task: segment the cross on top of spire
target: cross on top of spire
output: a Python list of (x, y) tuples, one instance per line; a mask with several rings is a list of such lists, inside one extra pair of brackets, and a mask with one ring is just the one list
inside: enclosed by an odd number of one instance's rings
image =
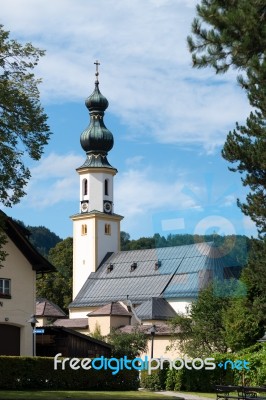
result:
[(99, 83), (98, 76), (99, 76), (99, 72), (98, 68), (100, 64), (100, 63), (97, 59), (94, 63), (96, 66), (96, 74), (95, 72), (96, 79), (96, 83)]

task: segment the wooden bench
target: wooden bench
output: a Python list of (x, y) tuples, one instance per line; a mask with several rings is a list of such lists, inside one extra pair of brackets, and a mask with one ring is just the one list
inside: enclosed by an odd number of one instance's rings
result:
[(215, 386), (216, 394), (216, 398), (217, 400), (222, 399), (226, 400), (227, 399), (237, 399), (244, 398), (241, 396), (240, 398), (240, 393), (242, 393), (242, 387), (240, 386), (235, 386), (231, 385), (225, 386), (221, 385), (217, 385)]
[(255, 400), (253, 399), (262, 400), (266, 400), (266, 396), (261, 396), (257, 394), (262, 393), (266, 393), (266, 386), (264, 387), (239, 386), (227, 385), (228, 386), (222, 385), (217, 385), (215, 386), (216, 394), (216, 398), (217, 400), (221, 399), (225, 400), (229, 399), (248, 400)]
[(266, 393), (266, 387), (257, 387), (243, 386), (244, 399), (249, 400), (259, 399), (260, 400), (266, 400), (266, 396), (264, 395), (259, 395), (257, 394), (264, 393), (262, 394)]

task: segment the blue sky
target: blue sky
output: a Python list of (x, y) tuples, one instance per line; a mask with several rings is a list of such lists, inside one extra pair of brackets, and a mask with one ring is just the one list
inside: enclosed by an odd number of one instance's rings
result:
[(166, 235), (170, 233), (211, 233), (256, 235), (256, 230), (249, 218), (242, 215), (236, 204), (236, 198), (244, 199), (248, 189), (242, 187), (240, 176), (227, 170), (228, 164), (221, 156), (221, 149), (229, 130), (233, 128), (236, 121), (244, 122), (250, 110), (245, 94), (237, 85), (235, 70), (218, 77), (211, 69), (193, 70), (186, 42), (195, 13), (196, 0), (59, 0), (52, 2), (44, 0), (1, 0), (1, 22), (6, 30), (10, 30), (11, 37), (23, 42), (30, 42), (47, 51), (37, 67), (36, 75), (42, 78), (41, 90), (41, 100), (49, 119), (49, 124), (53, 135), (40, 162), (29, 162), (32, 178), (27, 188), (27, 194), (17, 206), (4, 210), (12, 217), (23, 220), (27, 225), (44, 225), (64, 239), (72, 234), (72, 223), (69, 216), (77, 212), (79, 207), (79, 179), (75, 169), (83, 163), (86, 156), (79, 143), (80, 135), (89, 123), (89, 116), (84, 101), (94, 90), (95, 59), (100, 59), (100, 89), (110, 102), (105, 117), (105, 124), (114, 136), (115, 144), (107, 159), (119, 172), (115, 178), (114, 208), (116, 213), (123, 215), (122, 228), (134, 238), (152, 235), (157, 232)]

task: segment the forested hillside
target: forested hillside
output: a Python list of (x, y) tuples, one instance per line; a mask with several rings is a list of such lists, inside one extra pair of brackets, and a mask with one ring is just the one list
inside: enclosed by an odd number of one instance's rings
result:
[(221, 254), (229, 256), (238, 262), (238, 264), (242, 266), (246, 264), (248, 254), (251, 244), (251, 239), (250, 239), (243, 235), (229, 235), (221, 236), (217, 234), (207, 235), (177, 234), (170, 234), (165, 237), (157, 233), (150, 237), (142, 237), (136, 240), (130, 240), (130, 236), (128, 233), (121, 231), (121, 250), (136, 250), (154, 248), (176, 246), (186, 245), (204, 242), (213, 242), (214, 245), (219, 248)]
[(53, 232), (52, 232), (47, 228), (43, 226), (26, 226), (23, 221), (17, 220), (15, 221), (18, 223), (28, 230), (30, 233), (29, 239), (32, 244), (44, 257), (48, 258), (49, 251), (56, 246), (56, 244), (63, 240), (57, 235)]

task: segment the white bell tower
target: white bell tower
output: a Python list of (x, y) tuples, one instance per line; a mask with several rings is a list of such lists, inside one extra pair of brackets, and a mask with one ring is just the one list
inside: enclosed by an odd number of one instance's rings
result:
[(108, 253), (112, 252), (116, 252), (120, 250), (120, 222), (124, 217), (114, 213), (113, 179), (117, 172), (115, 168), (110, 165), (107, 159), (107, 155), (113, 146), (113, 134), (105, 127), (103, 119), (104, 112), (108, 106), (108, 101), (101, 93), (99, 89), (98, 72), (99, 61), (96, 61), (96, 78), (94, 91), (85, 103), (90, 115), (90, 124), (81, 135), (80, 141), (82, 148), (86, 151), (87, 157), (83, 165), (77, 169), (80, 179), (80, 194), (79, 213), (71, 216), (73, 223), (73, 299), (75, 298), (91, 273), (96, 271), (100, 264)]

